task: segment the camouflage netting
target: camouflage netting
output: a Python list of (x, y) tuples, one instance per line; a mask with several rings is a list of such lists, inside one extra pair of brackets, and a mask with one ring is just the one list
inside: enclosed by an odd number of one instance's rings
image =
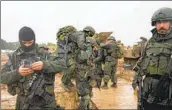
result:
[(56, 39), (58, 40), (59, 39), (63, 39), (64, 37), (65, 36), (66, 36), (76, 31), (76, 28), (74, 26), (68, 25), (69, 26), (65, 26), (59, 29), (57, 33)]

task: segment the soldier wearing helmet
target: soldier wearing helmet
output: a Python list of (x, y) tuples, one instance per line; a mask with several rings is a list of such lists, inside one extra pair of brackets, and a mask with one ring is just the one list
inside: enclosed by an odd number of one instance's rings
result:
[(80, 99), (79, 102), (78, 109), (82, 109), (81, 110), (90, 108), (90, 104), (91, 96), (90, 98), (91, 90), (91, 86), (89, 83), (88, 79), (89, 79), (87, 74), (89, 69), (88, 61), (90, 57), (91, 54), (90, 53), (92, 48), (91, 47), (90, 42), (86, 41), (86, 37), (92, 37), (93, 34), (88, 31), (89, 30), (81, 31), (76, 31), (76, 29), (72, 26), (68, 25), (70, 26), (67, 26), (60, 28), (57, 34), (58, 44), (58, 56), (60, 59), (64, 59), (66, 62), (66, 66), (68, 69), (62, 73), (64, 73), (62, 80), (65, 90), (70, 90), (68, 89), (71, 85), (71, 77), (72, 73), (76, 72), (76, 85), (78, 94)]
[(95, 33), (95, 29), (94, 28), (90, 26), (86, 26), (83, 30), (83, 32), (87, 35), (85, 36), (93, 37), (93, 36)]
[[(172, 98), (171, 100), (172, 92), (172, 86), (170, 82), (171, 81), (167, 72), (170, 59), (172, 51), (172, 23), (172, 9), (170, 8), (165, 7), (157, 10), (153, 15), (151, 19), (152, 24), (155, 28), (151, 31), (153, 36), (149, 39), (144, 48), (143, 53), (136, 66), (135, 71), (138, 72), (139, 82), (139, 100), (138, 104), (139, 104), (138, 108), (144, 108), (144, 110), (157, 109), (171, 110), (172, 108)], [(145, 76), (143, 80), (143, 85), (142, 82), (142, 77)], [(144, 102), (142, 103), (139, 102)]]
[(86, 46), (86, 49), (81, 51), (78, 54), (77, 52), (76, 67), (76, 85), (77, 87), (80, 100), (79, 101), (79, 105), (78, 109), (82, 109), (80, 110), (86, 109), (90, 109), (91, 107), (90, 105), (91, 101), (92, 91), (92, 86), (90, 82), (92, 82), (91, 77), (90, 75), (92, 71), (91, 66), (92, 60), (91, 62), (92, 57), (93, 49), (94, 42), (92, 38), (95, 33), (95, 31), (91, 26), (87, 26), (80, 32), (84, 34)]
[(115, 38), (113, 36), (109, 36), (113, 33), (111, 32), (107, 32), (106, 36), (107, 35), (108, 36), (107, 40), (105, 44), (101, 44), (101, 48), (103, 49), (104, 53), (105, 60), (103, 61), (105, 62), (104, 67), (104, 83), (103, 87), (104, 89), (108, 89), (108, 83), (110, 79), (111, 79), (111, 80), (113, 84), (112, 83), (111, 87), (117, 87), (117, 78), (115, 74), (116, 73), (115, 66), (116, 64), (117, 66), (116, 49), (117, 46)]
[[(79, 54), (75, 52), (77, 52), (82, 53), (80, 52), (81, 50), (83, 54), (84, 53), (87, 47), (86, 44), (85, 37), (84, 33), (76, 30), (76, 28), (70, 25), (68, 25), (59, 29), (57, 33), (58, 46), (57, 50), (58, 50), (57, 52), (59, 59), (63, 59), (66, 63), (66, 67), (69, 69), (65, 69), (67, 70), (63, 72), (63, 76), (61, 80), (62, 80), (62, 85), (66, 91), (70, 91), (74, 85), (73, 84), (71, 81), (73, 74), (75, 74), (76, 64), (79, 59), (76, 54)], [(81, 54), (80, 56), (82, 56)]]

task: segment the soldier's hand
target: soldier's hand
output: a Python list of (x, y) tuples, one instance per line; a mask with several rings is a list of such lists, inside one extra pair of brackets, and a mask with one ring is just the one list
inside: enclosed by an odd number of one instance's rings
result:
[(21, 76), (26, 76), (33, 73), (33, 70), (30, 68), (25, 68), (22, 66), (20, 66), (18, 71)]
[(43, 62), (41, 61), (37, 61), (39, 62), (34, 62), (32, 65), (32, 69), (35, 70), (42, 70), (43, 68)]

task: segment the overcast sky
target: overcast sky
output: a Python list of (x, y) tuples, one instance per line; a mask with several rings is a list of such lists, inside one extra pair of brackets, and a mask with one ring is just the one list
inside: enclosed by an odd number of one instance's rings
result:
[(151, 19), (152, 15), (158, 8), (165, 7), (172, 7), (172, 1), (1, 1), (1, 38), (7, 41), (13, 42), (18, 40), (18, 32), (20, 28), (24, 26), (28, 26), (32, 28), (35, 32), (36, 36), (36, 42), (41, 43), (51, 42), (56, 43), (56, 33), (61, 26), (70, 25), (74, 25), (78, 30), (82, 30), (85, 26), (90, 25), (94, 27), (97, 32), (106, 31), (113, 31), (113, 35), (117, 40), (121, 40), (125, 45), (131, 45), (135, 42), (139, 41), (139, 36), (144, 36), (150, 39), (151, 35), (150, 31), (153, 27), (151, 25)]

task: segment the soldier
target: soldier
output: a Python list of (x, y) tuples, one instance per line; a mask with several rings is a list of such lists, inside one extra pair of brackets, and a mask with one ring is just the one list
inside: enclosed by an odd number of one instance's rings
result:
[[(137, 64), (139, 75), (141, 77), (139, 81), (139, 88), (138, 107), (145, 110), (156, 109), (156, 110), (160, 109), (167, 110), (167, 109), (171, 110), (172, 108), (172, 104), (168, 103), (171, 99), (171, 95), (170, 91), (161, 88), (160, 90), (165, 92), (162, 94), (157, 95), (154, 91), (159, 92), (155, 90), (160, 86), (159, 84), (160, 80), (165, 73), (166, 73), (167, 69), (170, 59), (172, 51), (172, 24), (172, 9), (164, 7), (157, 10), (153, 15), (151, 19), (152, 25), (156, 27), (151, 31), (153, 35), (151, 37), (146, 45), (142, 55), (141, 58)], [(142, 76), (146, 76), (143, 80), (143, 87), (142, 84)], [(166, 85), (164, 82), (163, 87), (166, 87)], [(167, 87), (168, 88), (170, 89), (172, 87)]]
[(36, 109), (59, 109), (56, 104), (54, 91), (54, 87), (55, 73), (61, 72), (64, 66), (64, 62), (62, 61), (54, 61), (50, 62), (45, 60), (44, 53), (40, 52), (38, 46), (35, 42), (36, 41), (34, 32), (31, 28), (24, 26), (26, 27), (21, 28), (19, 32), (19, 37), (20, 47), (9, 56), (9, 60), (8, 61), (4, 66), (1, 71), (1, 83), (6, 84), (7, 84), (9, 94), (14, 95), (18, 94), (17, 95), (16, 108), (18, 110), (23, 109), (27, 109), (31, 110)]
[[(78, 37), (79, 37), (80, 33), (79, 32), (78, 36), (73, 36), (71, 35), (77, 31), (75, 27), (68, 25), (69, 26), (65, 26), (60, 29), (59, 30), (57, 33), (58, 44), (58, 48), (57, 51), (58, 49), (57, 55), (58, 53), (58, 58), (63, 59), (66, 61), (66, 66), (68, 67), (68, 71), (63, 72), (63, 75), (62, 80), (61, 78), (63, 88), (67, 91), (70, 91), (74, 85), (71, 80), (73, 75), (75, 74), (76, 57), (76, 55), (77, 45), (75, 45), (79, 42), (77, 40), (80, 38), (74, 38), (74, 37)], [(68, 38), (72, 36), (72, 37), (73, 37), (73, 39)], [(84, 42), (83, 40), (82, 42)], [(66, 59), (65, 57), (66, 55)], [(74, 40), (76, 41), (73, 41)]]
[(109, 37), (106, 43), (106, 44), (101, 45), (101, 48), (105, 49), (104, 50), (105, 61), (104, 70), (104, 84), (103, 88), (107, 89), (108, 88), (108, 84), (110, 77), (111, 79), (111, 80), (113, 84), (112, 83), (111, 87), (117, 87), (117, 79), (115, 71), (115, 65), (117, 65), (116, 56), (116, 45), (117, 47), (116, 41), (114, 37)]
[(89, 70), (91, 66), (90, 63), (91, 65), (90, 57), (91, 59), (92, 51), (92, 47), (87, 38), (87, 37), (91, 37), (95, 34), (95, 30), (90, 26), (86, 26), (83, 30), (82, 32), (84, 35), (86, 42), (86, 49), (81, 51), (77, 54), (77, 58), (76, 73), (76, 83), (78, 91), (78, 93), (80, 98), (79, 105), (78, 109), (82, 109), (80, 110), (86, 109), (90, 109), (90, 105), (92, 93), (92, 86), (90, 84), (90, 73), (91, 71)]
[(58, 40), (58, 56), (60, 59), (64, 59), (66, 62), (66, 67), (70, 68), (65, 72), (67, 73), (63, 72), (66, 77), (70, 75), (68, 74), (72, 71), (76, 72), (76, 81), (77, 91), (80, 98), (79, 103), (79, 109), (88, 109), (90, 101), (91, 87), (89, 84), (87, 75), (88, 71), (88, 66), (86, 65), (85, 67), (85, 62), (86, 64), (89, 59), (87, 54), (91, 51), (86, 51), (90, 49), (91, 49), (89, 45), (86, 44), (86, 37), (94, 34), (87, 30), (81, 31), (76, 31), (76, 30), (73, 26), (68, 26), (70, 25), (60, 28), (57, 34)]

